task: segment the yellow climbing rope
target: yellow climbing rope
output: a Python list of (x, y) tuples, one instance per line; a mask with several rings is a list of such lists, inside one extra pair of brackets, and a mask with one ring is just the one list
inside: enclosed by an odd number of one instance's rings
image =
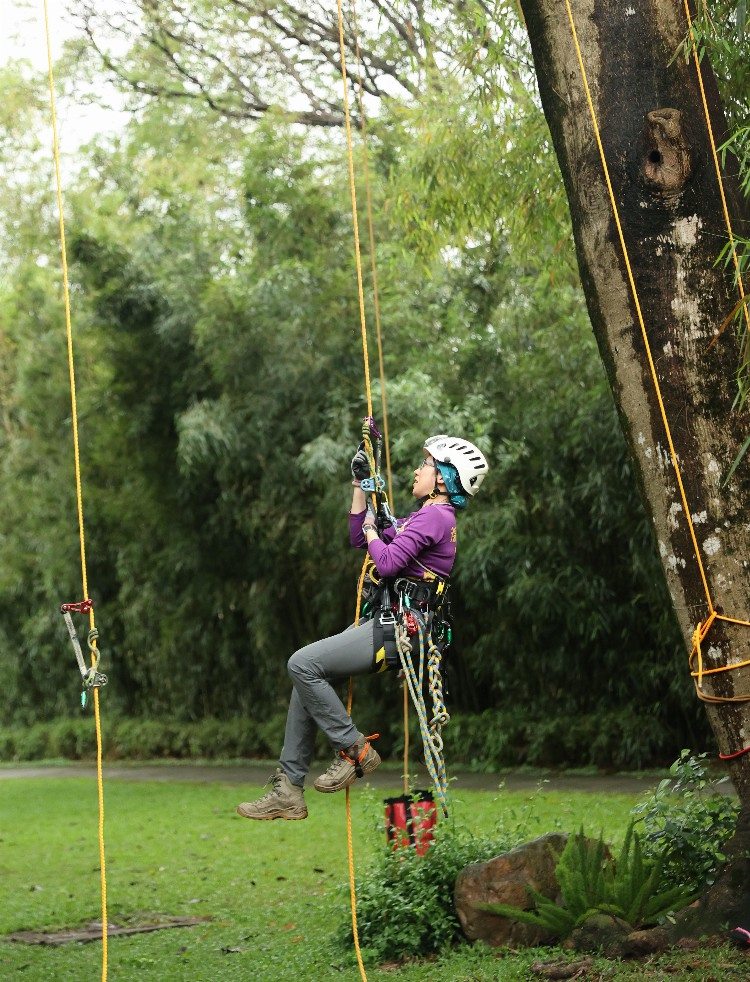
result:
[[(566, 8), (594, 133), (626, 268), (628, 280), (647, 357), (650, 373), (667, 439), (671, 459), (706, 599), (709, 615), (695, 628), (689, 661), (697, 695), (703, 701), (714, 703), (745, 702), (750, 700), (750, 695), (726, 697), (708, 695), (701, 689), (704, 675), (735, 670), (750, 663), (744, 662), (707, 670), (703, 668), (701, 646), (714, 622), (718, 620), (750, 628), (750, 621), (725, 616), (716, 609), (709, 587), (700, 552), (669, 423), (663, 399), (632, 269), (600, 132), (598, 120), (591, 93), (570, 0), (565, 0)], [(739, 270), (730, 219), (723, 187), (723, 183), (697, 53), (693, 39), (693, 51), (708, 129), (731, 247), (740, 291), (744, 299), (744, 290)], [(692, 38), (692, 27), (687, 0), (683, 0)], [(697, 659), (698, 667), (693, 671), (693, 664)]]
[(364, 100), (363, 68), (359, 38), (359, 27), (356, 10), (356, 2), (352, 2), (355, 47), (358, 70), (358, 84), (357, 91), (360, 116), (361, 140), (364, 176), (369, 249), (372, 281), (373, 306), (378, 356), (384, 445), (386, 460), (386, 476), (389, 502), (393, 502), (393, 493), (388, 415), (386, 393), (382, 324), (380, 307), (372, 196), (369, 162), (367, 118)]
[[(83, 595), (84, 599), (89, 598), (85, 540), (84, 511), (80, 459), (78, 422), (69, 280), (66, 245), (63, 199), (51, 37), (48, 0), (44, 0), (44, 20), (48, 68), (49, 95), (60, 243), (63, 286), (63, 296), (71, 402), (75, 479)], [(93, 695), (97, 748), (98, 831), (101, 896), (102, 944), (102, 982), (106, 982), (108, 967), (108, 936), (107, 897), (104, 830), (104, 798), (102, 764), (102, 738), (98, 687), (93, 687)], [(96, 628), (94, 611), (92, 605), (89, 609), (89, 637), (95, 637)], [(92, 653), (92, 668), (96, 667), (97, 659), (95, 649)]]
[[(365, 389), (368, 418), (373, 416), (366, 316), (361, 258), (353, 146), (350, 112), (342, 0), (337, 0), (338, 28), (345, 122), (349, 184), (351, 200), (361, 337), (363, 356)], [(348, 867), (352, 926), (355, 951), (361, 979), (368, 982), (360, 948), (357, 920), (355, 870), (352, 831), (350, 787), (346, 787), (345, 795)], [(354, 624), (358, 623), (360, 617), (362, 593), (367, 565), (367, 555), (359, 575)], [(353, 680), (350, 676), (348, 688), (347, 711), (351, 715), (353, 697)]]
[[(364, 100), (363, 64), (359, 39), (360, 33), (355, 1), (352, 5), (353, 28), (358, 72), (357, 94), (360, 117), (362, 155), (362, 168), (364, 176), (369, 249), (372, 281), (373, 309), (377, 344), (383, 427), (383, 437), (386, 461), (386, 477), (389, 503), (394, 502), (390, 448), (389, 423), (388, 415), (382, 330), (372, 196), (369, 161), (367, 115)], [(404, 736), (402, 781), (404, 795), (409, 793), (409, 693), (406, 680), (402, 682), (403, 700), (403, 732)]]

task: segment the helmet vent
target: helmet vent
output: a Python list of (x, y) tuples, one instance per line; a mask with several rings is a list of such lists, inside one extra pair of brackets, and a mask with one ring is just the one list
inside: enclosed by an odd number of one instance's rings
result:
[(465, 493), (473, 498), (485, 478), (488, 471), (488, 466), (484, 455), (480, 449), (468, 440), (458, 437), (443, 434), (439, 434), (428, 438), (424, 444), (425, 451), (432, 453), (435, 463), (449, 465), (457, 471), (458, 480), (462, 485)]

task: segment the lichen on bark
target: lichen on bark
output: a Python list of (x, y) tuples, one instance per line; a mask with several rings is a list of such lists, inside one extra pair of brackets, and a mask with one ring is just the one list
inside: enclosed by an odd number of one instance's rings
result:
[[(722, 480), (750, 428), (750, 413), (733, 409), (737, 346), (728, 339), (710, 346), (718, 325), (736, 301), (731, 276), (714, 262), (726, 232), (695, 67), (676, 52), (688, 29), (678, 4), (664, 0), (629, 6), (610, 0), (588, 0), (572, 8), (636, 290), (632, 291), (603, 172), (568, 18), (557, 0), (522, 0), (542, 99), (569, 200), (581, 278), (593, 327), (653, 524), (664, 571), (685, 642), (686, 664), (694, 629), (708, 614), (711, 603), (731, 617), (750, 621), (750, 577), (748, 573), (750, 489), (749, 467), (739, 468), (728, 485)], [(750, 702), (705, 705), (720, 749), (729, 753), (750, 744)], [(750, 660), (750, 629), (716, 621), (703, 647), (712, 668)], [(704, 677), (703, 693), (731, 699), (750, 694), (750, 667)], [(750, 758), (748, 754), (729, 765), (744, 810), (736, 843), (750, 845)], [(680, 494), (638, 314), (637, 296), (687, 499)], [(706, 60), (701, 68), (715, 134), (724, 130), (718, 90)], [(696, 514), (694, 545), (688, 520)], [(750, 881), (745, 877), (742, 888), (750, 898)], [(729, 187), (730, 205), (740, 197)], [(742, 216), (734, 215), (737, 230)]]

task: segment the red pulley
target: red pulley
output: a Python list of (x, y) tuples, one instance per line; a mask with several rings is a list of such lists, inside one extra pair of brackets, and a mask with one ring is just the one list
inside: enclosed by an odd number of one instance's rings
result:
[(419, 628), (417, 620), (413, 612), (409, 610), (403, 611), (403, 622), (408, 635), (413, 637), (417, 635)]
[(428, 791), (416, 791), (412, 794), (386, 799), (384, 803), (387, 838), (394, 850), (408, 846), (414, 846), (417, 855), (424, 856), (433, 840), (433, 830), (437, 823), (437, 813), (432, 793)]

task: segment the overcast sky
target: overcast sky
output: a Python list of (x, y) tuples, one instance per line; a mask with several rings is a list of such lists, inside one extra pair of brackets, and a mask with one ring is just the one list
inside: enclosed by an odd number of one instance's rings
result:
[[(26, 58), (38, 69), (46, 67), (46, 49), (43, 10), (43, 0), (33, 3), (28, 0), (3, 0), (0, 4), (0, 64), (5, 64), (10, 58)], [(66, 22), (62, 0), (48, 0), (51, 33), (55, 57), (59, 54), (62, 41), (72, 33)]]
[[(47, 57), (43, 0), (0, 0), (0, 68), (13, 59), (26, 59), (36, 70), (47, 73)], [(58, 111), (61, 149), (64, 155), (74, 153), (79, 146), (99, 133), (111, 132), (123, 126), (128, 115), (94, 106), (82, 106), (74, 101), (61, 99), (58, 93)], [(67, 0), (48, 0), (53, 57), (59, 57), (64, 41), (76, 34), (66, 9)], [(113, 104), (117, 100), (113, 94)]]

